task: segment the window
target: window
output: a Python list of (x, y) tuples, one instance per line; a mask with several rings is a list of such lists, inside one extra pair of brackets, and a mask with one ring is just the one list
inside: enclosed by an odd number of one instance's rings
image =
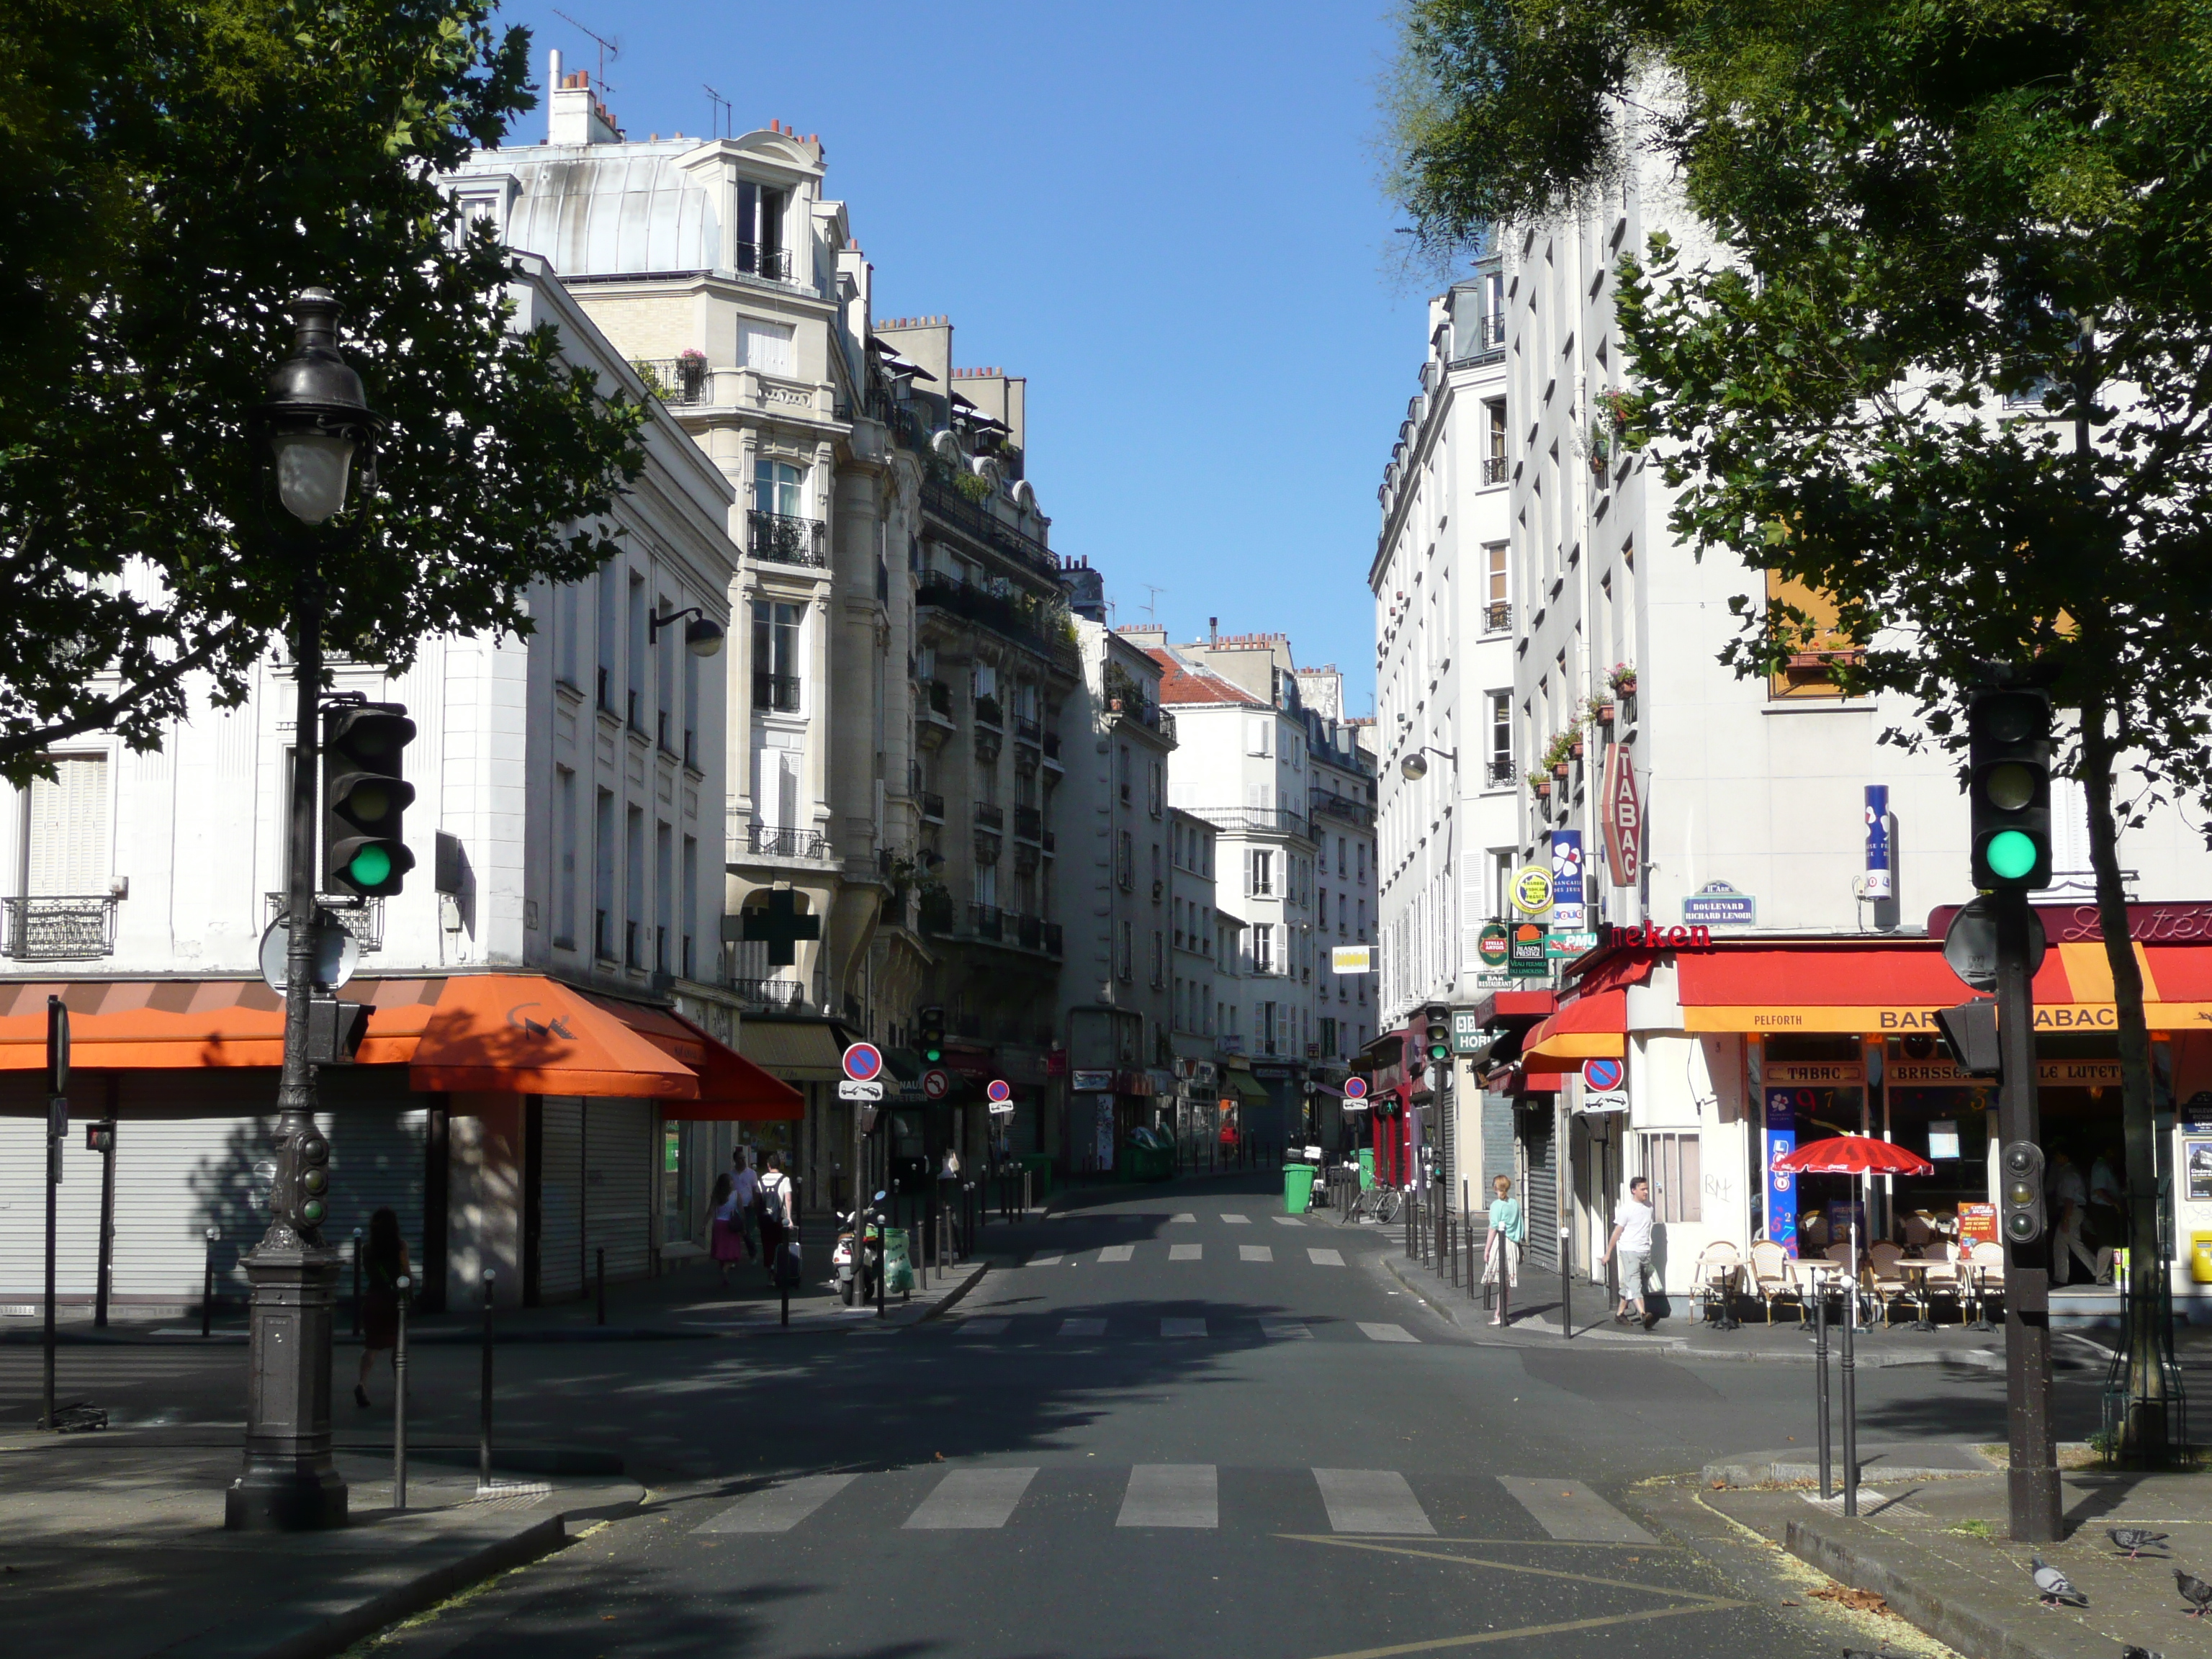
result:
[(1512, 713), (1510, 691), (1492, 691), (1486, 695), (1488, 738), (1487, 783), (1493, 787), (1506, 786), (1513, 782)]
[(611, 714), (617, 712), (613, 695), (617, 664), (619, 617), (618, 613), (619, 594), (617, 566), (611, 562), (599, 572), (596, 578), (597, 617), (597, 652), (596, 704), (601, 712)]
[(671, 951), (674, 928), (673, 900), (674, 868), (672, 830), (669, 823), (658, 821), (655, 829), (653, 884), (655, 899), (655, 926), (653, 963), (657, 971), (665, 973), (671, 970)]
[(687, 648), (678, 653), (683, 667), (683, 738), (681, 756), (684, 764), (695, 769), (699, 769), (698, 732), (700, 708), (700, 659)]
[[(25, 893), (31, 896), (104, 896), (109, 894), (112, 878), (108, 822), (108, 758), (104, 755), (57, 757), (54, 780), (33, 779), (27, 791), (27, 830)], [(289, 799), (281, 810), (289, 814)]]
[(1164, 810), (1164, 773), (1161, 763), (1156, 759), (1150, 763), (1148, 782), (1148, 808), (1151, 816), (1156, 819), (1161, 817)]
[(580, 629), (580, 614), (582, 600), (580, 583), (571, 583), (555, 590), (556, 623), (558, 634), (558, 680), (565, 685), (580, 689), (578, 671), (579, 635)]
[(1117, 943), (1116, 976), (1121, 982), (1129, 983), (1133, 981), (1133, 952), (1132, 923), (1126, 920), (1120, 922)]
[(801, 606), (783, 601), (756, 601), (753, 605), (754, 629), (753, 653), (755, 709), (798, 713), (800, 707), (799, 648)]
[[(1770, 678), (1770, 696), (1773, 698), (1837, 697), (1843, 695), (1834, 680), (1833, 669), (1838, 662), (1854, 659), (1857, 653), (1837, 627), (1838, 611), (1835, 601), (1804, 585), (1769, 570), (1765, 579), (1771, 628), (1785, 631), (1791, 649), (1780, 672)], [(1802, 615), (1802, 622), (1786, 622), (1778, 612), (1784, 605)]]
[(1507, 543), (1496, 543), (1485, 545), (1485, 581), (1483, 623), (1486, 631), (1502, 631), (1509, 628), (1511, 621)]
[(599, 789), (595, 802), (595, 828), (593, 952), (598, 959), (611, 962), (615, 959), (613, 929), (616, 882), (615, 799), (611, 791)]
[(1346, 836), (1339, 836), (1336, 839), (1337, 858), (1337, 872), (1340, 877), (1348, 874), (1346, 842)]
[(685, 979), (697, 979), (694, 931), (698, 910), (698, 843), (696, 836), (685, 836), (683, 842), (683, 860), (681, 879), (680, 946), (678, 971)]
[(623, 908), (625, 921), (623, 963), (627, 968), (641, 970), (645, 965), (645, 951), (643, 906), (645, 892), (645, 840), (643, 808), (633, 805), (626, 811), (627, 882)]
[(790, 280), (792, 272), (785, 249), (784, 222), (787, 198), (784, 191), (748, 181), (738, 182), (735, 254), (738, 272), (780, 281)]
[(1274, 863), (1273, 849), (1250, 848), (1247, 852), (1247, 895), (1250, 896), (1272, 896), (1274, 893)]
[(1157, 841), (1150, 844), (1152, 881), (1156, 889), (1160, 885), (1163, 878), (1162, 848)]
[(557, 864), (558, 884), (556, 904), (555, 948), (574, 950), (577, 891), (577, 860), (576, 775), (571, 768), (556, 768), (556, 827), (560, 840)]
[[(653, 642), (656, 690), (655, 735), (658, 745), (663, 752), (677, 755), (677, 720), (680, 712), (676, 702), (676, 665), (678, 656), (688, 661), (696, 660), (684, 647), (684, 629), (680, 625), (663, 631)], [(659, 597), (653, 616), (665, 616), (677, 607), (664, 594)]]
[(738, 337), (740, 366), (761, 372), (788, 377), (797, 374), (793, 326), (740, 319)]
[(645, 578), (633, 571), (629, 579), (629, 633), (625, 714), (626, 722), (633, 731), (643, 732), (644, 669), (648, 649)]
[(1150, 983), (1155, 988), (1160, 988), (1164, 984), (1165, 958), (1164, 937), (1161, 930), (1155, 929), (1151, 933), (1152, 955)]
[(1318, 890), (1316, 906), (1316, 924), (1325, 928), (1328, 924), (1328, 890), (1324, 887)]
[(1247, 717), (1247, 754), (1257, 757), (1268, 757), (1273, 754), (1273, 720), (1267, 717)]
[(1252, 967), (1255, 973), (1266, 974), (1275, 971), (1274, 929), (1273, 923), (1256, 923), (1252, 927)]
[(1698, 1223), (1701, 1221), (1701, 1149), (1699, 1134), (1693, 1133), (1651, 1133), (1642, 1135), (1644, 1170), (1651, 1183), (1651, 1200), (1656, 1220), (1662, 1223)]
[(1125, 805), (1132, 799), (1130, 775), (1131, 765), (1131, 750), (1127, 744), (1119, 746), (1116, 759), (1116, 779), (1120, 800)]
[(975, 866), (974, 879), (975, 901), (979, 906), (990, 909), (997, 908), (999, 897), (996, 888), (997, 865), (994, 864), (980, 864)]
[(1118, 886), (1124, 891), (1133, 890), (1134, 883), (1133, 841), (1131, 831), (1122, 830), (1118, 833), (1116, 846), (1116, 862), (1115, 877)]
[(763, 457), (756, 460), (753, 509), (786, 518), (804, 517), (804, 474), (799, 466)]

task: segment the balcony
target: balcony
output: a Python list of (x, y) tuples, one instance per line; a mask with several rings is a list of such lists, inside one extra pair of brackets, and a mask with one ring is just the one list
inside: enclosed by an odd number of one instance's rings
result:
[(1048, 638), (1042, 622), (1049, 609), (1039, 596), (1003, 594), (963, 582), (937, 570), (922, 572), (916, 590), (916, 606), (934, 606), (990, 629), (1048, 659), (1067, 665), (1073, 649), (1065, 640)]
[(1311, 798), (1312, 811), (1316, 816), (1327, 814), (1364, 829), (1372, 824), (1374, 810), (1369, 803), (1346, 796), (1316, 792)]
[(826, 859), (829, 849), (826, 837), (818, 830), (776, 827), (756, 823), (749, 826), (749, 850), (754, 855), (813, 860)]
[(1278, 834), (1306, 837), (1310, 832), (1306, 818), (1288, 809), (1215, 809), (1193, 808), (1192, 814), (1228, 831), (1251, 834)]
[(756, 709), (796, 714), (800, 708), (800, 681), (799, 678), (757, 672), (754, 676), (753, 703)]
[(953, 911), (948, 903), (934, 915), (926, 910), (922, 926), (925, 932), (1032, 951), (1059, 958), (1064, 954), (1064, 932), (1060, 924), (994, 906), (971, 902), (966, 908), (963, 927), (955, 933)]
[(945, 805), (943, 795), (923, 791), (918, 797), (921, 816), (924, 821), (941, 823), (945, 821)]
[(949, 720), (953, 717), (952, 688), (946, 682), (933, 680), (928, 683), (927, 700), (929, 711)]
[(1042, 832), (1042, 810), (1038, 807), (1016, 806), (1013, 816), (1013, 832), (1017, 838), (1034, 842), (1040, 842)]
[(1056, 731), (1048, 731), (1043, 735), (1042, 750), (1046, 763), (1056, 769), (1060, 768), (1060, 754), (1061, 742), (1060, 733)]
[(1049, 830), (1045, 830), (1040, 837), (1042, 852), (1048, 856), (1056, 855), (1056, 836), (1054, 832)]
[[(319, 908), (326, 912), (352, 935), (363, 954), (381, 949), (385, 905), (383, 898), (348, 894), (318, 894), (315, 902)], [(280, 891), (266, 893), (266, 923), (283, 922), (289, 912), (289, 894)]]
[(633, 361), (631, 365), (652, 392), (667, 407), (698, 406), (708, 403), (708, 369), (705, 356), (696, 355), (687, 357)]
[(738, 273), (782, 283), (792, 283), (793, 261), (790, 250), (774, 246), (739, 240), (735, 248)]
[(732, 981), (732, 989), (741, 1000), (763, 1012), (786, 1012), (801, 1009), (805, 1004), (805, 985), (801, 981), (789, 979), (741, 979)]
[(1017, 742), (1036, 746), (1041, 744), (1042, 732), (1041, 723), (1036, 720), (1018, 715), (1014, 722), (1014, 733)]
[(974, 805), (974, 821), (977, 828), (1000, 833), (1004, 829), (1005, 815), (1003, 807), (996, 804), (979, 801)]
[(923, 510), (1056, 581), (1058, 574), (1056, 561), (1044, 543), (1000, 519), (988, 506), (970, 500), (933, 472), (922, 482)]
[(756, 560), (804, 568), (828, 568), (825, 545), (825, 527), (822, 521), (752, 508), (747, 513), (749, 551)]
[(1175, 718), (1155, 703), (1139, 697), (1124, 697), (1109, 698), (1109, 711), (1117, 717), (1162, 734), (1170, 744), (1176, 740)]
[(1486, 604), (1483, 608), (1483, 623), (1486, 632), (1506, 632), (1511, 626), (1511, 606), (1510, 602), (1497, 601)]
[(1487, 787), (1497, 787), (1510, 786), (1514, 781), (1514, 766), (1510, 756), (1492, 757), (1486, 763), (1485, 776)]
[(1509, 458), (1499, 453), (1482, 458), (1482, 482), (1485, 486), (1499, 485), (1509, 482), (1510, 474), (1510, 463)]
[(976, 696), (975, 706), (975, 715), (977, 724), (1002, 731), (1005, 724), (1001, 707), (996, 698), (988, 695)]
[(111, 895), (10, 897), (0, 902), (0, 957), (22, 961), (93, 960), (113, 954), (119, 898)]
[(976, 938), (991, 942), (1002, 942), (1005, 935), (1005, 913), (997, 907), (971, 902), (969, 907), (969, 918), (971, 931)]

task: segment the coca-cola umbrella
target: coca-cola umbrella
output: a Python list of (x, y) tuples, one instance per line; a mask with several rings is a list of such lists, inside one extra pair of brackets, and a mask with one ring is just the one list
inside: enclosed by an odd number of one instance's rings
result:
[(1925, 1176), (1934, 1173), (1934, 1165), (1926, 1158), (1894, 1142), (1865, 1135), (1846, 1134), (1808, 1143), (1776, 1159), (1772, 1167), (1777, 1172), (1796, 1174), (1841, 1174), (1853, 1176)]

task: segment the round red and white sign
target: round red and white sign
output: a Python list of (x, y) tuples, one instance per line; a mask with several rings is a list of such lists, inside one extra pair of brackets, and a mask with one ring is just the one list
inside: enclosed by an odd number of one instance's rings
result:
[(1624, 1062), (1616, 1059), (1593, 1059), (1585, 1062), (1582, 1071), (1583, 1083), (1592, 1090), (1601, 1092), (1610, 1092), (1621, 1087), (1625, 1073)]
[(1011, 1090), (1009, 1085), (1002, 1079), (994, 1079), (987, 1086), (987, 1097), (992, 1103), (1004, 1103), (1011, 1101)]
[(924, 1072), (921, 1079), (921, 1087), (925, 1098), (930, 1101), (943, 1100), (950, 1092), (951, 1080), (949, 1073), (942, 1068), (932, 1068)]
[(842, 1054), (842, 1066), (846, 1076), (852, 1080), (861, 1082), (873, 1081), (880, 1076), (884, 1065), (882, 1054), (873, 1044), (862, 1042), (852, 1044)]
[(1342, 1090), (1343, 1097), (1352, 1100), (1364, 1099), (1368, 1094), (1369, 1085), (1364, 1078), (1355, 1075), (1347, 1078)]

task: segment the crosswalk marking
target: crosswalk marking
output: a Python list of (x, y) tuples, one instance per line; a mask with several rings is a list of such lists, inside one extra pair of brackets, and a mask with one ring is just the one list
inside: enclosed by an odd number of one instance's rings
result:
[(1006, 1316), (970, 1316), (956, 1322), (962, 1334), (975, 1336), (995, 1336), (1006, 1332), (1012, 1322)]
[(1093, 1337), (1103, 1335), (1107, 1322), (1102, 1317), (1070, 1317), (1063, 1320), (1059, 1328), (1059, 1334), (1064, 1337)]
[(1131, 1469), (1116, 1526), (1179, 1528), (1213, 1529), (1219, 1526), (1218, 1473), (1213, 1465), (1137, 1465)]
[(858, 1477), (850, 1474), (805, 1476), (748, 1494), (697, 1528), (698, 1533), (775, 1534), (787, 1532), (808, 1517)]
[(1133, 1245), (1112, 1245), (1101, 1248), (1097, 1259), (1101, 1263), (1129, 1261), (1133, 1258), (1134, 1249)]
[(1239, 1247), (1240, 1260), (1246, 1261), (1270, 1262), (1274, 1259), (1272, 1247), (1255, 1245), (1243, 1245)]
[(1249, 1216), (1240, 1213), (1224, 1212), (1221, 1218), (1225, 1224), (1249, 1224)]
[(1160, 1321), (1162, 1338), (1203, 1338), (1208, 1334), (1205, 1318), (1176, 1317), (1164, 1317)]
[(1303, 1226), (1304, 1223), (1302, 1218), (1287, 1215), (1278, 1215), (1272, 1218), (1276, 1224), (1291, 1226)]
[(1041, 1255), (1032, 1257), (1028, 1265), (1033, 1267), (1056, 1266), (1060, 1264), (1063, 1259), (1060, 1253), (1053, 1253)]
[(1553, 1539), (1569, 1541), (1653, 1544), (1656, 1540), (1644, 1528), (1578, 1481), (1565, 1479), (1542, 1480), (1501, 1475), (1496, 1478), (1509, 1494), (1521, 1504)]
[(902, 1524), (906, 1529), (993, 1529), (1004, 1526), (1038, 1471), (1035, 1467), (959, 1469), (951, 1470)]
[(1312, 1470), (1335, 1532), (1433, 1536), (1435, 1530), (1403, 1476), (1393, 1470), (1327, 1469), (1316, 1468)]
[(1170, 1217), (1170, 1224), (1195, 1224), (1197, 1218), (1194, 1213), (1176, 1213)]
[(1310, 1261), (1313, 1265), (1340, 1267), (1346, 1265), (1341, 1253), (1337, 1249), (1310, 1247), (1307, 1251)]
[(1285, 1318), (1262, 1318), (1261, 1322), (1263, 1334), (1270, 1340), (1313, 1340), (1313, 1333), (1304, 1322)]
[(1202, 1259), (1203, 1245), (1196, 1243), (1177, 1243), (1170, 1246), (1169, 1255), (1170, 1261), (1197, 1261)]
[(1359, 1322), (1358, 1328), (1370, 1340), (1379, 1342), (1410, 1343), (1418, 1342), (1419, 1339), (1397, 1324)]

